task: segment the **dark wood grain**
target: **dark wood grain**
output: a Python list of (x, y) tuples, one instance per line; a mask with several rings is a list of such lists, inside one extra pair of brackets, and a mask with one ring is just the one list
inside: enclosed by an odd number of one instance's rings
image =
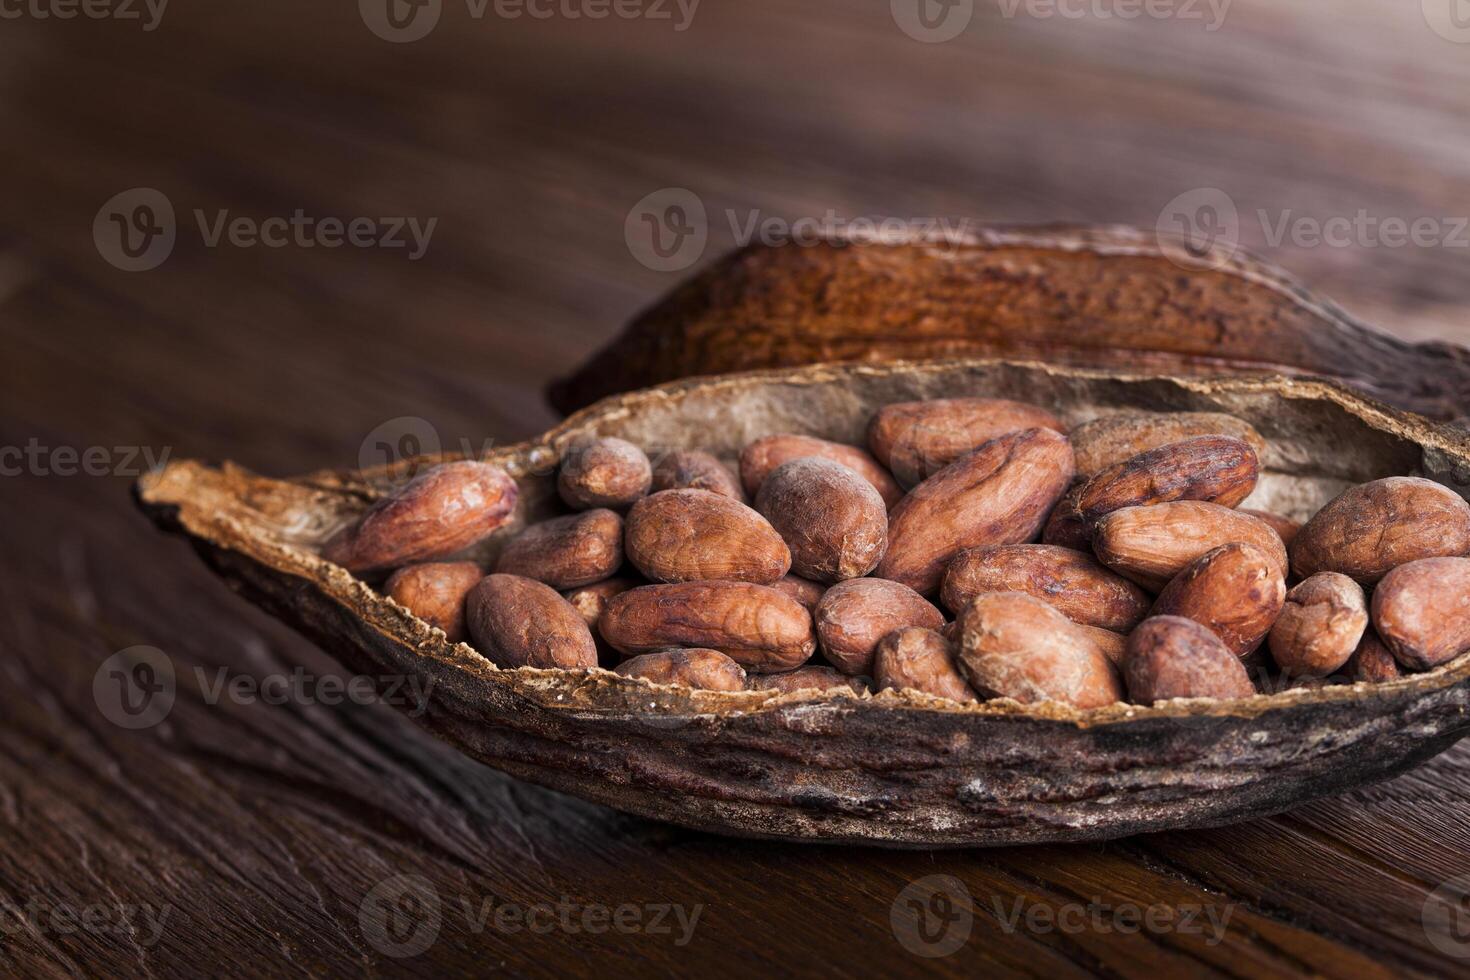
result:
[[(638, 199), (662, 186), (690, 187), (718, 217), (705, 260), (734, 243), (723, 213), (955, 215), (998, 221), (1152, 222), (1174, 195), (1202, 185), (1225, 188), (1245, 213), (1452, 215), (1470, 199), (1467, 50), (1427, 31), (1416, 4), (1237, 1), (1219, 32), (1182, 22), (1008, 19), (983, 2), (961, 39), (923, 46), (896, 30), (885, 3), (702, 4), (688, 32), (648, 21), (471, 21), (455, 6), (426, 41), (390, 46), (366, 32), (351, 5), (171, 4), (158, 31), (87, 20), (0, 22), (0, 446), (134, 446), (239, 461), (274, 475), (355, 464), (367, 433), (399, 415), (426, 418), (446, 443), (513, 440), (553, 421), (538, 392), (674, 281), (635, 262), (623, 240), (623, 218)], [(0, 478), (0, 899), (14, 907), (172, 909), (160, 935), (71, 929), (48, 918), (27, 929), (0, 912), (0, 972), (16, 975), (333, 975), (850, 973), (1365, 976), (1467, 972), (1428, 940), (1420, 912), (1436, 884), (1470, 871), (1470, 750), (1462, 747), (1401, 778), (1271, 820), (1104, 845), (918, 855), (735, 842), (674, 830), (531, 788), (464, 759), (385, 706), (204, 703), (192, 668), (250, 676), (339, 670), (329, 658), (219, 587), (180, 542), (159, 538), (127, 501), (128, 478), (28, 474)], [(180, 210), (440, 217), (428, 254), (417, 263), (383, 250), (208, 248), (191, 232), (156, 271), (126, 274), (101, 261), (90, 226), (104, 200), (135, 185), (162, 189)], [(1360, 316), (1411, 338), (1465, 340), (1466, 249), (1264, 248), (1266, 253)], [(704, 907), (686, 946), (670, 935), (474, 931), (457, 900), (556, 901), (678, 904)], [(161, 647), (188, 681), (163, 725), (130, 733), (106, 721), (91, 694), (95, 670), (114, 652), (139, 643)], [(1201, 934), (1041, 931), (1003, 921), (1019, 909), (1153, 904), (1233, 909), (1223, 942)], [(423, 875), (446, 902), (438, 941), (416, 958), (388, 958), (363, 935), (358, 909), (374, 885), (395, 874)], [(963, 881), (976, 904), (971, 937), (955, 955), (924, 960), (896, 940), (889, 909), (909, 882), (940, 873)]]

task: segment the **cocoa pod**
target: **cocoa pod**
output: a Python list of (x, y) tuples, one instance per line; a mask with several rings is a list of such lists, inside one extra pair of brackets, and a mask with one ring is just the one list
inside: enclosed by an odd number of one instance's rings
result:
[(871, 578), (847, 580), (828, 589), (814, 611), (813, 616), (820, 647), (827, 660), (840, 671), (849, 675), (871, 675), (874, 650), (883, 637), (899, 628), (913, 626), (937, 630), (944, 625), (944, 617), (940, 611), (916, 592), (897, 582)]
[(831, 583), (867, 575), (878, 563), (887, 548), (887, 507), (878, 492), (853, 469), (820, 457), (803, 457), (780, 465), (767, 476), (756, 496), (755, 507), (777, 531), (790, 549), (790, 568), (796, 575), (820, 582)]
[(611, 509), (598, 508), (529, 525), (502, 549), (495, 566), (495, 571), (535, 579), (556, 589), (563, 590), (598, 582), (615, 574), (623, 563), (623, 520)]
[(906, 627), (888, 634), (876, 646), (874, 658), (874, 676), (879, 690), (894, 689), (914, 689), (930, 695), (963, 703), (977, 702), (978, 698), (954, 666), (950, 642), (934, 630), (916, 627)]
[(678, 646), (717, 649), (751, 672), (777, 672), (794, 669), (809, 660), (816, 647), (811, 615), (800, 603), (778, 590), (753, 583), (730, 581), (701, 581), (644, 586), (621, 593), (608, 601), (598, 626), (606, 642), (622, 653), (632, 655)]
[(1156, 505), (1126, 508), (1107, 514), (1099, 520), (1093, 535), (1093, 549), (1100, 561), (1114, 571), (1152, 591), (1158, 591), (1197, 557), (1219, 546), (1236, 541), (1252, 543), (1274, 557), (1285, 576), (1287, 566), (1285, 546), (1274, 530), (1262, 520), (1213, 503), (1197, 501), (1178, 501)]
[(1105, 706), (1123, 699), (1123, 689), (1113, 666), (1089, 634), (1042, 600), (1020, 593), (990, 593), (976, 597), (959, 617), (960, 640), (956, 660), (960, 673), (982, 697), (1008, 697), (1026, 705), (1053, 699), (1083, 709)]
[(778, 532), (758, 512), (731, 498), (700, 489), (662, 491), (639, 500), (628, 512), (625, 527), (626, 558), (647, 578), (656, 582), (675, 582), (716, 579), (771, 583), (785, 575), (791, 566), (791, 553)]
[(384, 585), (385, 593), (420, 619), (443, 631), (450, 643), (458, 643), (466, 637), (464, 610), (466, 596), (485, 574), (474, 562), (453, 562), (449, 563), (425, 563), (406, 566), (393, 573)]
[(743, 450), (739, 464), (741, 481), (747, 494), (753, 498), (768, 475), (779, 466), (795, 459), (812, 456), (828, 459), (852, 469), (874, 486), (890, 509), (904, 494), (892, 477), (869, 453), (858, 447), (798, 434), (779, 434), (758, 439)]
[(901, 486), (910, 488), (992, 439), (1011, 433), (1032, 428), (1049, 428), (1065, 434), (1065, 428), (1054, 415), (1040, 407), (1010, 400), (981, 398), (951, 398), (897, 403), (884, 406), (870, 420), (867, 435), (868, 446), (875, 458), (890, 471)]
[(1241, 658), (1255, 650), (1271, 629), (1282, 609), (1286, 593), (1283, 572), (1277, 557), (1250, 543), (1232, 542), (1206, 552), (1187, 566), (1168, 583), (1155, 602), (1149, 616), (1178, 616), (1198, 622), (1217, 635), (1228, 650)]
[(557, 478), (558, 491), (564, 502), (573, 509), (608, 508), (624, 508), (648, 493), (652, 479), (651, 464), (643, 450), (626, 440), (612, 437), (602, 437), (580, 444), (569, 450), (560, 467)]
[(566, 591), (562, 594), (578, 612), (596, 636), (596, 626), (608, 600), (621, 593), (645, 583), (634, 577), (619, 576)]
[(1251, 697), (1256, 691), (1241, 660), (1223, 644), (1216, 634), (1193, 620), (1175, 616), (1159, 616), (1146, 619), (1129, 636), (1124, 673), (1130, 700), (1145, 705), (1176, 698), (1209, 698), (1225, 699)]
[(1348, 488), (1320, 509), (1299, 531), (1290, 545), (1292, 569), (1303, 579), (1322, 571), (1338, 571), (1368, 586), (1398, 566), (1426, 558), (1458, 556), (1470, 553), (1470, 505), (1451, 489), (1426, 479), (1410, 477), (1390, 477)]
[(1089, 553), (1091, 549), (1091, 530), (1081, 517), (1077, 509), (1078, 499), (1085, 484), (1077, 483), (1059, 500), (1048, 517), (1041, 536), (1042, 543)]
[(1080, 476), (1090, 478), (1115, 465), (1142, 453), (1199, 436), (1226, 436), (1245, 441), (1258, 457), (1265, 453), (1266, 443), (1257, 430), (1247, 422), (1223, 413), (1201, 412), (1156, 413), (1128, 412), (1094, 419), (1072, 429), (1069, 435), (1074, 447), (1077, 471)]
[(711, 453), (699, 450), (677, 450), (661, 454), (652, 468), (651, 493), (672, 489), (701, 489), (720, 494), (744, 503), (746, 498), (739, 481), (733, 472)]
[(486, 576), (468, 593), (465, 604), (466, 626), (476, 649), (494, 664), (506, 668), (527, 666), (531, 667), (572, 669), (596, 667), (598, 662), (596, 646), (590, 631), (579, 613), (557, 592), (543, 583), (519, 576), (497, 573)]
[(737, 691), (745, 689), (746, 673), (736, 662), (721, 652), (710, 649), (691, 648), (666, 650), (633, 656), (616, 667), (615, 673), (625, 676), (643, 678), (657, 684), (683, 686), (700, 689), (724, 691)]
[(1391, 651), (1384, 645), (1371, 625), (1365, 630), (1357, 648), (1341, 672), (1352, 681), (1376, 683), (1401, 678), (1403, 672)]
[(1369, 620), (1367, 602), (1362, 586), (1347, 576), (1333, 572), (1321, 572), (1298, 584), (1287, 594), (1285, 604), (1269, 634), (1269, 649), (1277, 665), (1289, 675), (1326, 677), (1343, 667), (1359, 647)]
[(1140, 587), (1102, 566), (1092, 556), (1071, 549), (1041, 544), (984, 546), (961, 551), (950, 564), (942, 581), (940, 593), (944, 607), (957, 614), (977, 595), (988, 592), (1024, 592), (1046, 601), (1075, 622), (1114, 631), (1128, 631), (1148, 613), (1151, 599)]
[(1285, 545), (1289, 545), (1302, 526), (1301, 522), (1270, 511), (1250, 508), (1237, 508), (1238, 512), (1258, 518), (1270, 526), (1278, 535)]
[(775, 582), (770, 586), (795, 599), (810, 611), (814, 610), (826, 590), (824, 585), (793, 575), (788, 574)]
[(1031, 429), (994, 439), (917, 485), (889, 514), (889, 548), (875, 574), (899, 582), (927, 595), (935, 592), (947, 564), (964, 548), (1030, 542), (1070, 483), (1073, 474), (1072, 451), (1065, 437), (1049, 429)]
[(1244, 440), (1221, 436), (1199, 436), (1146, 451), (1105, 469), (1090, 479), (1079, 494), (1077, 505), (1078, 514), (1086, 525), (1093, 526), (1105, 514), (1130, 506), (1143, 506), (1181, 500), (1201, 500), (1233, 508), (1254, 490), (1260, 467), (1255, 453)]
[(1383, 577), (1373, 592), (1371, 611), (1373, 624), (1379, 637), (1401, 666), (1411, 670), (1426, 670), (1447, 662), (1470, 649), (1470, 557), (1437, 557), (1414, 561), (1396, 568)]
[(322, 557), (356, 573), (378, 571), (454, 555), (485, 538), (511, 520), (519, 491), (513, 479), (499, 467), (474, 461), (457, 461), (430, 468), (372, 506), (357, 522), (334, 535), (322, 548)]
[(869, 688), (865, 678), (847, 676), (830, 667), (815, 665), (775, 674), (749, 675), (746, 687), (751, 690), (776, 691), (787, 693), (805, 690), (846, 690), (858, 694), (868, 693)]

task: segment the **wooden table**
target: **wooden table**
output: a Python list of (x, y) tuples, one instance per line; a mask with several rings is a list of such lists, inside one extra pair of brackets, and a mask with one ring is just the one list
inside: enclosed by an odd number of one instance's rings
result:
[[(270, 474), (356, 464), (367, 436), (388, 419), (418, 417), (448, 446), (524, 437), (553, 421), (539, 390), (679, 278), (637, 262), (624, 239), (624, 217), (643, 195), (672, 186), (694, 191), (708, 210), (711, 258), (754, 216), (893, 215), (1152, 223), (1178, 193), (1222, 188), (1242, 214), (1240, 236), (1368, 319), (1409, 336), (1466, 339), (1467, 248), (1269, 243), (1279, 222), (1356, 215), (1449, 221), (1470, 201), (1470, 48), (1436, 34), (1413, 2), (1236, 0), (1218, 31), (1186, 18), (1121, 20), (1100, 0), (1074, 20), (1033, 4), (979, 3), (955, 40), (925, 44), (904, 33), (885, 3), (751, 1), (700, 5), (686, 31), (673, 19), (504, 18), (448, 0), (432, 33), (413, 44), (381, 41), (348, 4), (176, 4), (159, 22), (37, 16), (63, 8), (30, 2), (0, 24), (0, 351), (0, 515), (0, 706), (0, 973), (22, 975), (646, 974), (995, 972), (1088, 975), (1470, 974), (1470, 950), (1422, 911), (1432, 890), (1470, 870), (1470, 749), (1456, 750), (1399, 779), (1248, 825), (1082, 846), (919, 854), (730, 841), (631, 818), (508, 779), (457, 755), (381, 704), (322, 704), (340, 670), (321, 652), (219, 587), (181, 543), (155, 534), (127, 498), (140, 452), (233, 459)], [(305, 217), (439, 219), (422, 258), (403, 248), (208, 242), (221, 211), (256, 223), (300, 209)], [(178, 677), (178, 699), (162, 723), (132, 731), (109, 720), (93, 690), (104, 660), (135, 644), (160, 648)], [(161, 191), (176, 212), (173, 252), (151, 272), (115, 268), (105, 201), (138, 186)], [(262, 696), (214, 691), (220, 680), (267, 685)], [(295, 676), (301, 688), (277, 699), (270, 684)], [(125, 195), (123, 220), (150, 217)]]

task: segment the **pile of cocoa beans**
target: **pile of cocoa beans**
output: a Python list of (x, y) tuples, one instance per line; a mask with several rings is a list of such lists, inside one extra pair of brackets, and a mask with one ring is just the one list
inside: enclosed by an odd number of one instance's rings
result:
[(385, 592), (415, 615), (503, 667), (594, 669), (709, 690), (910, 689), (961, 703), (993, 698), (1061, 702), (1080, 708), (1181, 698), (1235, 698), (1287, 686), (1385, 680), (1445, 663), (1470, 647), (1470, 503), (1426, 478), (1392, 477), (1348, 488), (1301, 526), (1283, 516), (1239, 507), (1257, 486), (1265, 440), (1243, 420), (1217, 413), (1126, 413), (1099, 418), (1069, 430), (1045, 409), (1008, 400), (957, 398), (887, 405), (870, 420), (866, 449), (798, 434), (768, 435), (743, 448), (736, 471), (710, 453), (691, 449), (652, 454), (618, 438), (594, 438), (568, 450), (556, 476), (567, 514), (527, 526), (501, 548), (491, 574), (474, 562), (446, 561), (510, 522), (517, 486), (499, 467), (472, 461), (443, 464), (420, 474), (327, 542), (323, 556), (360, 575), (387, 574)]

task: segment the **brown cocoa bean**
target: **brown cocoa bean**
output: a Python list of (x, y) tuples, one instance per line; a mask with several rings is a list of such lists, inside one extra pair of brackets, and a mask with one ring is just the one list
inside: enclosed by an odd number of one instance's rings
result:
[(578, 612), (597, 636), (596, 626), (608, 600), (630, 589), (646, 583), (636, 578), (619, 576), (566, 591), (562, 594)]
[(810, 611), (814, 610), (826, 590), (826, 586), (797, 576), (788, 574), (770, 585), (780, 591), (795, 599)]
[(1090, 555), (1066, 548), (1041, 544), (1020, 544), (972, 548), (959, 553), (949, 566), (942, 581), (940, 596), (945, 607), (957, 615), (976, 595), (988, 592), (1024, 592), (1046, 601), (1075, 622), (1115, 631), (1132, 629), (1149, 611), (1150, 598), (1140, 587), (1102, 566)]
[(931, 595), (938, 587), (945, 568), (957, 553), (969, 547), (1022, 543), (1034, 539), (1044, 520), (1069, 486), (1073, 474), (1072, 453), (1065, 437), (1049, 429), (1031, 429), (994, 439), (917, 485), (889, 514), (889, 547), (875, 574)]
[(661, 455), (653, 467), (651, 490), (655, 492), (672, 489), (701, 489), (720, 494), (744, 503), (746, 498), (738, 480), (733, 472), (711, 453), (698, 450), (676, 450)]
[(1470, 553), (1470, 505), (1451, 489), (1424, 478), (1392, 477), (1350, 487), (1321, 508), (1299, 531), (1290, 545), (1292, 569), (1303, 579), (1322, 571), (1338, 571), (1366, 585), (1372, 584), (1398, 566), (1426, 558), (1458, 556)]
[(1293, 676), (1328, 676), (1344, 666), (1359, 645), (1369, 621), (1367, 601), (1362, 587), (1349, 577), (1335, 572), (1322, 572), (1298, 584), (1287, 593), (1285, 604), (1269, 634), (1269, 646), (1273, 659), (1284, 672)]
[(454, 555), (484, 539), (511, 519), (518, 493), (514, 480), (500, 467), (474, 461), (457, 461), (436, 466), (424, 472), (372, 506), (358, 521), (334, 535), (322, 548), (322, 557), (356, 573), (378, 571)]
[(1057, 503), (1048, 517), (1042, 532), (1042, 543), (1090, 553), (1091, 549), (1091, 530), (1081, 517), (1077, 509), (1078, 499), (1085, 485), (1078, 482)]
[(643, 678), (657, 684), (683, 686), (701, 689), (723, 691), (737, 691), (745, 689), (746, 673), (735, 661), (721, 652), (710, 649), (691, 648), (666, 650), (633, 656), (616, 667), (615, 672), (623, 676)]
[(1400, 678), (1403, 673), (1392, 653), (1382, 642), (1371, 626), (1365, 630), (1356, 650), (1342, 671), (1351, 681), (1376, 683)]
[(492, 662), (503, 668), (520, 667), (579, 669), (597, 667), (597, 650), (592, 636), (581, 616), (559, 593), (543, 583), (519, 576), (498, 573), (485, 576), (467, 595), (465, 604), (466, 626), (477, 650)]
[(954, 667), (950, 643), (936, 631), (917, 627), (908, 627), (894, 631), (883, 638), (876, 647), (874, 658), (874, 676), (879, 690), (894, 689), (912, 689), (934, 696), (964, 703), (980, 700)]
[(832, 460), (853, 470), (873, 485), (890, 509), (904, 494), (892, 477), (869, 453), (857, 447), (808, 436), (793, 434), (778, 434), (759, 439), (747, 446), (741, 454), (739, 466), (742, 484), (747, 494), (753, 498), (768, 475), (779, 466), (794, 459), (813, 456)]
[(840, 689), (859, 694), (867, 693), (869, 688), (865, 678), (845, 676), (831, 667), (813, 665), (782, 673), (754, 675), (748, 676), (747, 685), (749, 690), (776, 691), (787, 693), (805, 690), (823, 691)]
[(598, 508), (529, 525), (503, 548), (495, 566), (495, 571), (535, 579), (560, 590), (586, 585), (608, 578), (616, 573), (623, 563), (623, 520), (611, 509)]
[(716, 579), (771, 583), (785, 575), (791, 566), (791, 553), (778, 532), (758, 512), (731, 498), (701, 489), (662, 491), (639, 500), (628, 513), (625, 531), (625, 547), (628, 560), (647, 578), (658, 583)]
[(1202, 500), (1230, 508), (1244, 500), (1256, 486), (1259, 469), (1256, 454), (1245, 441), (1223, 436), (1200, 436), (1146, 451), (1105, 469), (1090, 479), (1079, 494), (1077, 508), (1083, 523), (1093, 527), (1102, 515), (1130, 506), (1143, 506), (1180, 500)]
[(1279, 559), (1252, 543), (1232, 542), (1208, 551), (1192, 562), (1170, 581), (1158, 597), (1150, 613), (1150, 617), (1175, 616), (1193, 620), (1215, 633), (1226, 647), (1239, 657), (1244, 657), (1259, 646), (1282, 611), (1286, 591)]
[(1078, 627), (1094, 644), (1114, 667), (1121, 670), (1124, 660), (1126, 651), (1127, 635), (1102, 628), (1078, 623)]
[(1251, 697), (1256, 691), (1241, 660), (1224, 645), (1216, 634), (1193, 620), (1175, 616), (1159, 616), (1146, 619), (1129, 636), (1124, 673), (1130, 700), (1145, 705), (1176, 698), (1207, 698), (1225, 699)]
[(1049, 412), (1036, 406), (1010, 400), (979, 398), (953, 398), (890, 404), (880, 409), (870, 420), (867, 437), (868, 445), (874, 457), (891, 472), (901, 486), (910, 488), (992, 439), (1014, 432), (1035, 428), (1049, 428), (1065, 434), (1065, 427)]
[(887, 547), (887, 507), (875, 488), (851, 468), (820, 457), (805, 457), (782, 464), (768, 475), (758, 492), (754, 506), (778, 532), (790, 550), (790, 568), (796, 575), (829, 584), (866, 575), (878, 564)]
[(1301, 523), (1279, 514), (1269, 511), (1250, 508), (1237, 508), (1238, 512), (1256, 517), (1270, 526), (1282, 540), (1284, 544), (1289, 545), (1301, 527)]
[(838, 670), (850, 675), (871, 675), (874, 651), (879, 641), (890, 632), (903, 627), (916, 626), (937, 630), (944, 625), (944, 617), (940, 611), (916, 592), (897, 582), (871, 578), (849, 580), (830, 587), (813, 613), (817, 635), (823, 654)]
[(613, 648), (630, 655), (679, 646), (715, 649), (724, 653), (750, 672), (777, 672), (794, 669), (809, 660), (816, 647), (811, 615), (800, 603), (776, 589), (741, 581), (699, 581), (634, 588), (609, 600), (598, 625), (602, 635)]
[(622, 439), (611, 437), (603, 437), (575, 446), (569, 450), (559, 469), (557, 480), (558, 491), (566, 505), (579, 510), (602, 507), (615, 508), (626, 507), (648, 493), (652, 479), (651, 464), (642, 449)]
[(1234, 541), (1252, 543), (1274, 557), (1285, 575), (1287, 550), (1277, 533), (1259, 519), (1213, 503), (1197, 501), (1177, 501), (1168, 503), (1126, 508), (1108, 514), (1099, 520), (1093, 536), (1093, 549), (1100, 561), (1114, 571), (1152, 591), (1159, 591), (1191, 562), (1212, 549)]
[(1414, 561), (1396, 568), (1383, 577), (1373, 592), (1371, 611), (1373, 624), (1379, 637), (1401, 666), (1411, 670), (1426, 670), (1447, 662), (1470, 649), (1470, 557), (1437, 557)]
[(966, 607), (959, 619), (960, 640), (955, 660), (962, 675), (982, 697), (1007, 697), (1027, 705), (1053, 699), (1079, 708), (1098, 708), (1122, 700), (1123, 690), (1113, 666), (1089, 634), (1042, 600), (1020, 592), (980, 594)]
[(1116, 464), (1144, 452), (1195, 437), (1216, 435), (1227, 436), (1245, 441), (1258, 457), (1265, 453), (1266, 443), (1257, 430), (1242, 420), (1222, 413), (1125, 413), (1092, 420), (1073, 429), (1070, 434), (1076, 456), (1076, 468), (1079, 475), (1089, 478)]
[(449, 642), (458, 643), (466, 637), (464, 611), (465, 597), (485, 574), (473, 561), (448, 563), (426, 563), (406, 566), (391, 574), (384, 587), (385, 593), (420, 619), (444, 632)]

